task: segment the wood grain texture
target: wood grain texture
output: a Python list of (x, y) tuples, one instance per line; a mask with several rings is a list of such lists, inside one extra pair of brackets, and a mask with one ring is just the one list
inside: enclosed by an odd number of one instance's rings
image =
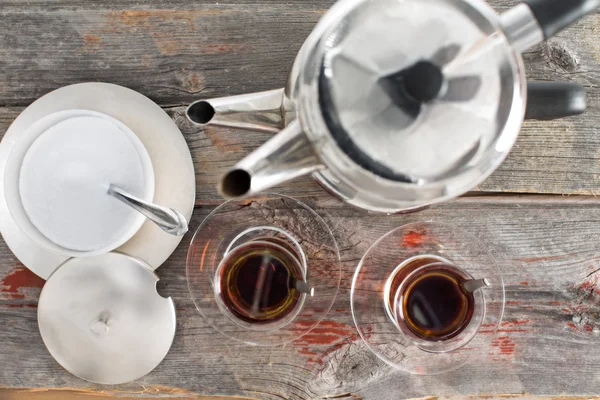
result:
[[(587, 396), (597, 394), (600, 380), (600, 358), (595, 350), (600, 343), (600, 264), (600, 199), (582, 197), (508, 196), (487, 196), (469, 197), (415, 214), (402, 216), (369, 215), (347, 207), (336, 200), (324, 196), (305, 199), (335, 228), (343, 262), (343, 278), (340, 293), (331, 312), (315, 331), (288, 346), (268, 349), (240, 345), (219, 335), (200, 316), (189, 297), (185, 277), (185, 260), (190, 234), (165, 265), (158, 270), (160, 293), (174, 297), (177, 309), (177, 334), (171, 351), (155, 371), (138, 381), (113, 388), (125, 392), (151, 391), (157, 387), (169, 387), (204, 395), (245, 396), (262, 399), (321, 399), (335, 397), (346, 399), (388, 399), (430, 396), (509, 394), (556, 395), (565, 394)], [(497, 254), (507, 289), (507, 308), (500, 331), (489, 352), (475, 363), (448, 374), (426, 377), (409, 375), (392, 370), (367, 350), (354, 329), (349, 310), (349, 292), (352, 274), (361, 256), (377, 238), (397, 226), (416, 221), (436, 221), (459, 226), (488, 243)], [(0, 249), (0, 355), (0, 387), (64, 387), (99, 391), (105, 388), (81, 381), (67, 373), (48, 354), (39, 335), (36, 320), (36, 307), (41, 282), (19, 264), (2, 242)], [(194, 230), (213, 207), (197, 207), (191, 226)]]
[[(78, 390), (72, 390), (56, 389), (52, 390), (40, 389), (0, 389), (0, 398), (4, 400), (116, 400), (146, 400), (155, 399), (155, 397), (147, 397), (140, 393), (134, 397), (127, 396), (123, 396), (117, 392), (105, 392), (101, 393)], [(493, 398), (500, 399), (521, 400), (525, 399), (534, 400), (596, 400), (600, 397), (562, 396), (538, 396), (516, 395), (496, 395), (492, 396), (454, 396), (444, 397), (430, 396), (413, 400), (488, 400)], [(254, 400), (249, 398), (233, 397), (209, 396), (190, 396), (182, 394), (177, 396), (177, 400)], [(348, 396), (344, 395), (329, 397), (329, 399), (343, 398)]]
[[(103, 81), (124, 85), (140, 92), (167, 108), (183, 129), (194, 152), (200, 184), (207, 183), (208, 191), (199, 193), (200, 201), (217, 201), (214, 184), (224, 169), (265, 141), (268, 135), (213, 128), (202, 130), (190, 127), (182, 118), (184, 107), (193, 100), (276, 88), (282, 86), (297, 51), (319, 18), (331, 4), (332, 0), (260, 1), (159, 0), (145, 4), (130, 0), (99, 2), (80, 0), (59, 0), (49, 5), (42, 1), (3, 0), (0, 6), (0, 106), (26, 106), (42, 95), (61, 86), (86, 81)], [(478, 189), (482, 191), (595, 195), (600, 188), (600, 139), (597, 131), (600, 124), (600, 35), (597, 27), (600, 22), (600, 14), (596, 14), (561, 34), (547, 45), (541, 46), (525, 55), (530, 78), (544, 80), (572, 80), (584, 84), (589, 90), (589, 111), (583, 116), (552, 122), (527, 122), (514, 150), (504, 165)], [(299, 195), (310, 194), (314, 188), (304, 181), (287, 192)], [(516, 0), (495, 0), (490, 3), (500, 12), (515, 4)], [(9, 109), (0, 112), (4, 114), (1, 129), (16, 115)]]
[[(155, 399), (157, 395), (161, 392), (155, 389), (152, 397), (148, 397), (142, 392), (133, 394), (129, 393), (124, 394), (120, 392), (116, 391), (105, 390), (101, 392), (70, 389), (6, 389), (0, 388), (0, 399), (5, 400), (116, 400), (142, 400)], [(254, 400), (249, 398), (213, 396), (203, 396), (191, 394), (184, 391), (170, 390), (162, 394), (177, 396), (177, 400)]]
[[(528, 395), (597, 396), (600, 386), (600, 359), (596, 350), (600, 343), (600, 199), (596, 199), (600, 182), (600, 140), (597, 132), (600, 121), (600, 14), (596, 14), (525, 56), (530, 78), (572, 80), (587, 85), (590, 109), (585, 116), (552, 122), (528, 122), (506, 164), (477, 189), (493, 194), (477, 194), (415, 214), (403, 216), (370, 215), (348, 207), (327, 196), (308, 177), (278, 188), (279, 192), (303, 198), (323, 215), (335, 229), (342, 252), (344, 276), (340, 293), (330, 314), (316, 330), (287, 347), (267, 349), (243, 346), (221, 337), (200, 317), (189, 296), (185, 279), (185, 255), (192, 235), (188, 235), (168, 262), (158, 270), (160, 292), (175, 299), (178, 320), (176, 340), (166, 359), (155, 371), (138, 381), (109, 389), (79, 380), (63, 370), (46, 351), (38, 331), (36, 315), (39, 294), (44, 282), (25, 269), (0, 241), (0, 400), (15, 394), (14, 388), (53, 388), (114, 396), (197, 398), (201, 395), (248, 397), (258, 399), (351, 399), (382, 400), (404, 398), (522, 398)], [(105, 1), (71, 0), (0, 0), (0, 135), (24, 107), (43, 94), (64, 85), (87, 81), (103, 81), (124, 85), (145, 94), (164, 107), (180, 127), (191, 150), (197, 172), (197, 208), (190, 228), (195, 229), (220, 199), (214, 187), (224, 169), (268, 139), (269, 135), (218, 128), (197, 129), (184, 119), (185, 105), (196, 99), (270, 89), (282, 86), (298, 48), (332, 0), (252, 1), (161, 0), (144, 3), (134, 0)], [(355, 331), (348, 308), (351, 277), (360, 257), (379, 236), (404, 223), (429, 220), (457, 225), (489, 243), (497, 253), (507, 287), (507, 306), (504, 321), (490, 351), (477, 362), (450, 374), (422, 377), (395, 372), (367, 350)], [(588, 196), (492, 195), (497, 192), (592, 195)], [(493, 0), (492, 4), (499, 12), (515, 4), (516, 0)]]

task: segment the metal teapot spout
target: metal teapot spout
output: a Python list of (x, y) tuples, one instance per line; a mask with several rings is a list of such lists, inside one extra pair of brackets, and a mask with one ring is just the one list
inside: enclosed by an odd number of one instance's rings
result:
[(278, 89), (269, 91), (197, 101), (189, 106), (186, 113), (189, 120), (193, 123), (199, 125), (212, 125), (266, 132), (279, 132), (284, 126), (284, 115), (283, 111), (284, 89)]
[(312, 144), (302, 129), (299, 121), (295, 120), (283, 130), (237, 164), (223, 176), (219, 185), (219, 191), (226, 198), (239, 198), (256, 194), (286, 181), (311, 173), (325, 167), (315, 153)]

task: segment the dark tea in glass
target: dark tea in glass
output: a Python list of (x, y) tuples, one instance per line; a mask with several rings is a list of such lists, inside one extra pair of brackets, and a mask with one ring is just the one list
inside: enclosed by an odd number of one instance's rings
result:
[(219, 279), (220, 297), (223, 304), (235, 317), (249, 323), (268, 323), (280, 320), (295, 310), (300, 302), (302, 295), (302, 286), (304, 282), (302, 276), (302, 265), (292, 249), (282, 241), (276, 238), (260, 238), (247, 243), (232, 250), (223, 261), (219, 269)]
[(441, 265), (430, 271), (425, 271), (410, 282), (399, 300), (402, 303), (398, 305), (407, 326), (414, 334), (426, 340), (432, 340), (436, 341), (449, 339), (460, 334), (469, 323), (473, 314), (474, 306), (474, 298), (473, 293), (469, 293), (461, 286), (467, 281), (455, 272)]
[(389, 301), (392, 306), (392, 314), (401, 330), (407, 330), (419, 339), (436, 342), (451, 339), (460, 334), (469, 324), (472, 318), (475, 306), (475, 299), (472, 288), (468, 287), (470, 282), (476, 282), (467, 274), (459, 268), (437, 258), (423, 256), (403, 264), (401, 269), (391, 277), (389, 297)]

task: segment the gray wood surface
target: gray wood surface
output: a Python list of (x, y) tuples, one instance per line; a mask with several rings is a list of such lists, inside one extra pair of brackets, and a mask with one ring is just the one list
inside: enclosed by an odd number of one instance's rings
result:
[[(0, 388), (0, 399), (5, 400), (114, 400), (116, 397), (119, 400), (153, 400), (156, 398), (151, 394), (146, 394), (142, 391), (135, 393), (123, 393), (118, 391), (106, 390), (101, 393), (88, 389), (26, 389), (20, 388), (16, 389)], [(207, 396), (198, 395), (182, 390), (177, 391), (171, 391), (171, 395), (176, 396), (178, 400), (240, 400), (240, 397)]]
[[(348, 207), (324, 194), (309, 178), (285, 185), (277, 191), (305, 199), (334, 226), (344, 260), (342, 288), (332, 311), (318, 329), (296, 343), (281, 348), (261, 349), (235, 344), (216, 333), (201, 319), (188, 294), (185, 278), (185, 258), (190, 234), (159, 272), (161, 293), (173, 296), (177, 306), (178, 323), (176, 341), (164, 362), (153, 373), (134, 383), (108, 388), (81, 381), (65, 372), (48, 354), (39, 335), (36, 319), (37, 299), (43, 282), (20, 265), (4, 243), (0, 242), (0, 388), (37, 388), (66, 390), (81, 396), (102, 393), (106, 396), (177, 396), (187, 399), (200, 395), (241, 396), (259, 399), (391, 399), (436, 396), (519, 398), (526, 395), (589, 396), (600, 394), (600, 260), (600, 163), (598, 128), (600, 121), (600, 14), (596, 14), (525, 56), (530, 77), (545, 80), (556, 79), (580, 81), (589, 89), (589, 111), (585, 116), (547, 123), (527, 122), (512, 154), (502, 167), (471, 196), (415, 214), (403, 216), (370, 215)], [(193, 230), (220, 200), (214, 188), (219, 174), (270, 136), (217, 128), (193, 129), (183, 117), (184, 106), (194, 99), (269, 89), (282, 86), (294, 54), (332, 0), (254, 1), (161, 0), (144, 3), (138, 1), (34, 0), (0, 0), (0, 134), (24, 107), (43, 94), (64, 85), (87, 81), (104, 81), (124, 85), (147, 95), (166, 109), (183, 131), (195, 161), (198, 188), (197, 205), (191, 226)], [(365, 349), (352, 324), (349, 309), (349, 290), (352, 273), (365, 250), (382, 234), (405, 223), (431, 220), (457, 225), (486, 241), (497, 253), (507, 287), (507, 305), (504, 322), (491, 350), (475, 363), (453, 373), (429, 377), (413, 376), (393, 371)], [(492, 5), (500, 11), (517, 3), (512, 0), (493, 0)], [(0, 391), (0, 399), (15, 397), (15, 391)]]

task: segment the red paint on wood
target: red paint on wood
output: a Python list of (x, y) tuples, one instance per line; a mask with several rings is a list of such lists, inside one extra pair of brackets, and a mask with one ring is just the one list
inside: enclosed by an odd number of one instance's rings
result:
[[(333, 321), (323, 321), (307, 334), (293, 343), (302, 346), (331, 345), (347, 339), (352, 336), (358, 334), (353, 326)], [(313, 321), (296, 321), (295, 324), (299, 329), (305, 329), (314, 323)]]
[[(529, 324), (531, 321), (527, 319), (525, 320), (514, 320), (502, 321), (500, 324), (500, 328), (511, 328), (516, 326), (521, 325)], [(484, 324), (480, 327), (485, 328), (494, 328), (496, 324)]]
[[(500, 333), (519, 333), (528, 332), (528, 330), (521, 328), (516, 328), (519, 326), (529, 324), (531, 320), (512, 320), (508, 321), (503, 321), (495, 332)], [(484, 324), (481, 327), (480, 333), (489, 334), (494, 332), (495, 324)]]
[(519, 283), (522, 285), (528, 285), (528, 282), (524, 281)]
[(560, 255), (556, 256), (550, 256), (540, 257), (526, 258), (522, 258), (519, 260), (526, 263), (530, 263), (546, 261), (560, 260), (565, 258), (565, 256), (563, 255)]
[(526, 319), (528, 320), (515, 320), (505, 321), (501, 323), (501, 327), (513, 327), (519, 325), (529, 324), (530, 322), (530, 320)]
[(578, 325), (573, 322), (570, 321), (566, 323), (568, 327), (576, 332), (581, 333), (585, 331), (586, 332), (593, 332), (594, 328), (594, 324), (593, 324), (589, 322), (585, 322)]
[(516, 301), (506, 301), (506, 305), (520, 305), (521, 303), (522, 302)]
[(426, 237), (426, 234), (420, 232), (414, 231), (410, 231), (412, 232), (409, 232), (403, 236), (401, 245), (407, 247), (418, 247), (422, 245), (423, 244)]
[(37, 308), (37, 304), (8, 304), (4, 305), (0, 305), (0, 307), (5, 306), (3, 307), (12, 308)]
[[(311, 331), (294, 342), (295, 347), (299, 348), (298, 353), (307, 357), (307, 362), (321, 365), (323, 363), (324, 355), (339, 350), (344, 346), (361, 339), (354, 325), (349, 325), (333, 321), (323, 321)], [(300, 321), (294, 321), (296, 329), (302, 330), (311, 326), (315, 321)], [(327, 348), (322, 349), (323, 345)]]
[(225, 152), (239, 152), (243, 151), (243, 147), (240, 141), (236, 140), (232, 135), (228, 135), (228, 133), (221, 130), (215, 129), (211, 127), (204, 127), (203, 130), (210, 140), (213, 146), (218, 149)]
[(515, 351), (516, 345), (509, 336), (498, 336), (492, 340), (491, 346), (497, 349), (500, 355), (512, 355)]
[(25, 296), (20, 289), (27, 288), (42, 288), (45, 282), (45, 281), (23, 266), (18, 266), (0, 282), (0, 293), (7, 293), (7, 299), (15, 299), (24, 298)]
[(599, 275), (596, 275), (578, 284), (572, 285), (571, 287), (577, 294), (574, 305), (570, 306), (571, 313), (576, 314), (581, 314), (585, 317), (596, 320), (599, 309), (600, 299)]
[(307, 347), (303, 347), (305, 348), (301, 348), (298, 352), (298, 354), (306, 356), (308, 356), (308, 362), (314, 363), (319, 361), (320, 353), (321, 352), (311, 350)]
[(585, 281), (581, 283), (578, 287), (579, 290), (594, 289), (596, 288), (597, 278), (593, 278), (595, 279)]

